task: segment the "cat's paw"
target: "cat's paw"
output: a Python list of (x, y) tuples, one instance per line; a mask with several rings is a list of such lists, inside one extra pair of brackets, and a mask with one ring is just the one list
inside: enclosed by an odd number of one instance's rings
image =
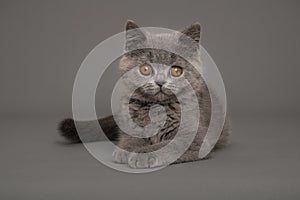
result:
[(128, 163), (131, 168), (152, 168), (161, 166), (161, 164), (157, 155), (152, 153), (130, 153), (128, 159)]
[(113, 153), (112, 155), (114, 159), (115, 162), (118, 163), (125, 164), (123, 163), (128, 163), (128, 158), (129, 152), (126, 151), (119, 148), (116, 148)]

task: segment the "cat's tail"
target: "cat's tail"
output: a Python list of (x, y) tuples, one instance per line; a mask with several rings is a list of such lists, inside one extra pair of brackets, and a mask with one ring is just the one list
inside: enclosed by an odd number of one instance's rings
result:
[[(105, 140), (104, 134), (100, 133), (99, 134), (99, 129), (95, 128), (95, 124), (99, 123), (107, 138), (111, 141), (117, 141), (119, 132), (119, 129), (113, 117), (114, 116), (107, 116), (109, 117), (102, 118), (97, 121), (84, 121), (76, 122), (76, 126), (75, 127), (75, 122), (74, 120), (70, 118), (62, 120), (59, 124), (58, 127), (60, 134), (70, 142), (74, 143), (87, 142), (91, 142)], [(78, 128), (80, 132), (80, 136), (79, 138), (78, 132)]]

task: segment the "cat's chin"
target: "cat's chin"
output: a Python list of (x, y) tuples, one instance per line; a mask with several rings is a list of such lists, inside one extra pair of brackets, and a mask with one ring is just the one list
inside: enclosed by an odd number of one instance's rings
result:
[(171, 102), (176, 101), (177, 98), (176, 97), (173, 93), (168, 94), (168, 91), (164, 91), (160, 90), (158, 91), (151, 91), (151, 93), (149, 92), (139, 91), (140, 97), (141, 99), (141, 96), (144, 101), (147, 101), (155, 103), (167, 103)]

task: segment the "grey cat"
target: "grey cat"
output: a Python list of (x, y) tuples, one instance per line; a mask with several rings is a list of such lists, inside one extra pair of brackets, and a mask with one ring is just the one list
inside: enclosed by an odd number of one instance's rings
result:
[[(129, 113), (134, 123), (143, 128), (150, 123), (149, 111), (151, 106), (159, 104), (164, 107), (166, 114), (166, 119), (163, 125), (155, 135), (148, 138), (133, 137), (133, 136), (123, 133), (112, 116), (99, 120), (100, 125), (110, 140), (115, 140), (118, 147), (113, 153), (114, 160), (118, 163), (125, 163), (134, 168), (148, 168), (157, 167), (173, 163), (179, 163), (199, 160), (199, 150), (208, 129), (211, 119), (211, 96), (216, 94), (210, 94), (204, 80), (194, 66), (201, 65), (199, 53), (200, 33), (200, 23), (195, 23), (181, 31), (186, 36), (192, 39), (197, 45), (188, 47), (181, 38), (171, 34), (150, 34), (141, 30), (133, 21), (128, 21), (126, 25), (126, 52), (121, 59), (119, 64), (120, 74), (122, 75), (131, 70), (132, 74), (127, 81), (133, 85), (140, 80), (146, 81), (146, 84), (136, 90), (131, 97), (129, 103)], [(182, 146), (178, 145), (173, 147), (166, 152), (166, 156), (158, 156), (153, 152), (160, 149), (170, 143), (174, 138), (178, 131), (181, 121), (181, 105), (178, 99), (179, 96), (183, 98), (187, 96), (190, 91), (186, 89), (185, 85), (180, 83), (182, 79), (187, 79), (195, 92), (197, 97), (196, 99), (186, 99), (184, 103), (189, 106), (191, 101), (197, 101), (201, 113), (197, 133), (188, 149), (184, 149), (184, 153), (173, 162), (179, 151), (183, 151)], [(184, 50), (192, 61), (193, 65), (178, 55), (164, 50), (152, 48), (135, 49), (150, 41), (155, 47), (155, 43), (169, 45), (164, 41), (170, 41), (170, 37), (173, 42), (173, 48), (179, 48)], [(79, 142), (80, 140), (75, 128), (74, 121), (70, 119), (66, 119), (60, 124), (59, 128), (63, 136), (74, 142)], [(225, 146), (228, 142), (228, 138), (230, 129), (227, 117), (220, 137), (214, 149)], [(185, 134), (189, 135), (189, 127), (184, 127)], [(84, 141), (93, 141), (98, 138), (89, 138)], [(223, 109), (221, 105), (219, 105), (220, 114)], [(87, 128), (86, 132), (92, 131)], [(188, 121), (194, 122), (192, 118)], [(194, 109), (191, 105), (189, 109)]]

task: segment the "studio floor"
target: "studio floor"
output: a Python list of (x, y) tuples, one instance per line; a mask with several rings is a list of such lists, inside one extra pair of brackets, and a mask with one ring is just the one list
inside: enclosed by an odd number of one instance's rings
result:
[(60, 118), (39, 117), (26, 119), (22, 118), (2, 118), (0, 127), (1, 135), (0, 155), (1, 159), (0, 172), (0, 199), (70, 199), (74, 200), (91, 199), (126, 199), (130, 200), (137, 199), (172, 199), (218, 199), (227, 200), (279, 199), (300, 199), (300, 117), (288, 117), (255, 116), (251, 117), (233, 117), (233, 132), (231, 145), (221, 151), (215, 153), (212, 158), (203, 161), (174, 165), (168, 167), (161, 170), (145, 174), (129, 174), (110, 169), (93, 158), (81, 144), (72, 145), (63, 143), (56, 130), (56, 125)]

